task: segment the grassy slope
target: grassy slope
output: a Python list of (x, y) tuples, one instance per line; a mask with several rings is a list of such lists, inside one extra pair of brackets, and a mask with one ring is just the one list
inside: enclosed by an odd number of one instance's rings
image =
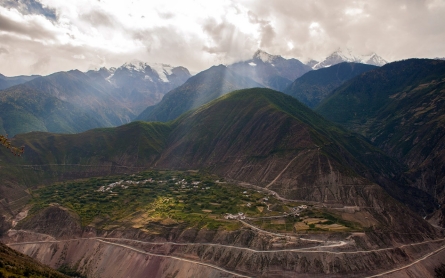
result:
[[(331, 156), (344, 165), (353, 164), (355, 169), (360, 172), (369, 167), (380, 172), (385, 168), (390, 171), (395, 171), (394, 166), (384, 165), (377, 165), (371, 159), (363, 161), (367, 166), (360, 166), (361, 162), (355, 161), (346, 161), (345, 156), (363, 159), (371, 150), (373, 156), (384, 157), (384, 155), (359, 135), (349, 133), (344, 129), (329, 122), (290, 96), (268, 89), (253, 88), (233, 92), (183, 116), (173, 123), (176, 132), (180, 132), (176, 139), (194, 136), (193, 140), (200, 140), (195, 144), (212, 149), (212, 140), (221, 135), (227, 134), (228, 130), (236, 135), (244, 128), (252, 128), (247, 126), (257, 121), (257, 117), (263, 117), (269, 115), (273, 115), (277, 117), (289, 117), (288, 121), (296, 121), (308, 127), (311, 141), (310, 145), (320, 147)], [(282, 140), (280, 144), (274, 145), (265, 154), (280, 152), (296, 148), (292, 145), (287, 145), (286, 140)], [(272, 128), (271, 122), (267, 122), (267, 118), (258, 120), (258, 124), (262, 124), (263, 132), (269, 136), (267, 128)], [(289, 122), (277, 130), (283, 134), (272, 134), (280, 139), (287, 136)], [(393, 164), (386, 157), (385, 163)], [(240, 130), (231, 130), (235, 126)], [(197, 136), (191, 132), (198, 132)], [(250, 138), (254, 141), (257, 138)], [(380, 160), (378, 164), (384, 162)]]
[(370, 70), (377, 68), (376, 66), (354, 63), (341, 63), (327, 68), (323, 68), (315, 71), (310, 71), (297, 79), (284, 90), (284, 93), (288, 94), (296, 98), (309, 107), (312, 108), (316, 107), (319, 103), (329, 96), (331, 92), (345, 82), (358, 75)]
[(67, 72), (59, 72), (48, 76), (36, 78), (28, 82), (0, 91), (0, 117), (3, 123), (1, 129), (5, 130), (10, 136), (31, 131), (47, 131), (61, 133), (75, 133), (98, 127), (115, 126), (127, 122), (129, 118), (134, 117), (134, 113), (125, 105), (127, 105), (115, 91), (112, 86), (105, 81), (100, 82), (79, 71), (74, 70)]
[(378, 69), (363, 74), (344, 84), (333, 92), (332, 96), (321, 103), (315, 110), (331, 121), (342, 124), (355, 131), (365, 134), (367, 126), (363, 126), (370, 120), (386, 109), (389, 104), (393, 102), (392, 95), (403, 92), (409, 92), (420, 84), (428, 83), (439, 78), (445, 74), (445, 62), (437, 60), (417, 59), (412, 59), (388, 64)]
[(317, 111), (329, 119), (366, 136), (377, 146), (406, 165), (408, 169), (405, 182), (423, 190), (440, 202), (445, 204), (445, 181), (442, 176), (445, 169), (444, 151), (445, 145), (445, 88), (445, 62), (437, 60), (414, 59), (389, 64), (379, 69), (368, 72), (354, 79), (337, 89), (333, 95), (318, 107)]
[[(239, 163), (239, 167), (256, 165), (258, 172), (269, 161), (278, 158), (280, 170), (284, 168), (289, 160), (302, 150), (319, 148), (322, 156), (336, 164), (334, 168), (349, 177), (365, 177), (383, 186), (394, 198), (409, 204), (414, 211), (431, 211), (434, 204), (429, 196), (421, 191), (393, 182), (402, 169), (399, 164), (374, 147), (360, 135), (351, 133), (340, 127), (332, 124), (291, 97), (268, 89), (255, 88), (234, 92), (186, 114), (172, 124), (174, 128), (169, 140), (168, 149), (162, 153), (168, 158), (158, 163), (167, 167), (187, 167), (191, 168), (208, 167), (224, 172), (229, 171)], [(322, 167), (326, 173), (330, 171), (322, 160), (321, 166), (314, 162), (315, 157), (309, 159), (308, 163), (299, 166), (294, 170), (305, 174), (287, 177), (291, 179), (301, 179), (300, 182), (311, 184), (317, 183), (315, 177), (319, 172), (313, 167)], [(249, 177), (254, 180), (265, 176), (255, 176), (254, 172), (243, 173), (241, 169), (235, 175)], [(236, 157), (247, 157), (243, 163), (232, 159)]]
[[(116, 128), (97, 129), (79, 134), (67, 135), (34, 132), (18, 136), (13, 143), (26, 146), (24, 158), (18, 163), (23, 167), (8, 164), (13, 158), (2, 160), (0, 171), (17, 180), (19, 184), (38, 185), (56, 181), (139, 171), (150, 166), (173, 168), (200, 169), (207, 168), (221, 175), (256, 182), (250, 178), (264, 175), (264, 167), (268, 165), (275, 169), (264, 176), (264, 182), (270, 182), (297, 155), (302, 155), (301, 162), (297, 159), (295, 165), (283, 174), (283, 178), (272, 187), (286, 197), (295, 197), (322, 201), (324, 197), (319, 195), (318, 188), (330, 188), (333, 201), (351, 205), (358, 204), (369, 206), (378, 198), (392, 200), (382, 190), (364, 178), (376, 181), (380, 178), (390, 177), (397, 172), (397, 165), (359, 136), (350, 133), (330, 123), (290, 96), (268, 89), (256, 88), (236, 91), (186, 114), (170, 124), (136, 122)], [(389, 201), (393, 215), (409, 214), (399, 204)], [(394, 216), (389, 216), (388, 221), (383, 219), (380, 223), (393, 223)], [(410, 219), (425, 229), (412, 214)], [(366, 191), (353, 193), (356, 187)], [(307, 188), (301, 191), (297, 185), (303, 185)]]
[(231, 91), (244, 88), (255, 87), (261, 87), (261, 85), (246, 77), (239, 76), (221, 64), (220, 66), (215, 66), (192, 77), (185, 83), (179, 87), (167, 93), (159, 104), (148, 108), (137, 117), (138, 120), (151, 121), (160, 121), (165, 122), (173, 120), (188, 110), (196, 108), (225, 94)]

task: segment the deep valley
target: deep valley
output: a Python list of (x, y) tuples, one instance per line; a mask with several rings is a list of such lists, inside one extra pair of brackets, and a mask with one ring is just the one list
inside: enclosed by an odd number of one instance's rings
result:
[[(257, 52), (252, 60), (233, 66), (216, 66), (178, 83), (156, 104), (145, 109), (136, 121), (114, 127), (106, 125), (80, 132), (85, 126), (66, 133), (44, 132), (46, 127), (15, 135), (9, 142), (14, 146), (24, 146), (24, 154), (19, 156), (7, 148), (0, 148), (0, 234), (2, 243), (24, 254), (27, 267), (37, 273), (50, 273), (42, 264), (73, 277), (424, 277), (434, 277), (444, 264), (445, 244), (443, 172), (443, 73), (444, 61), (415, 59), (391, 63), (380, 67), (347, 62), (312, 71), (291, 60), (280, 59)], [(45, 103), (52, 89), (27, 104), (12, 97), (37, 93), (27, 89), (34, 83), (57, 77), (33, 79), (0, 92), (0, 101), (22, 103), (18, 110), (37, 102)], [(71, 84), (82, 84), (78, 79), (86, 78), (92, 88), (105, 84), (116, 89), (117, 83), (103, 83), (106, 69), (85, 75), (79, 72), (60, 74), (74, 79)], [(289, 66), (301, 67), (296, 82), (276, 77)], [(6, 268), (0, 265), (0, 273), (26, 276), (24, 270), (9, 262)], [(119, 70), (147, 74), (150, 69), (127, 65)], [(241, 75), (236, 72), (252, 63), (262, 66)], [(270, 61), (281, 61), (283, 69), (271, 70)], [(57, 105), (56, 113), (44, 119), (60, 123)], [(259, 74), (261, 69), (274, 74), (270, 80)], [(18, 125), (4, 117), (3, 127)], [(96, 105), (87, 113), (101, 113)], [(83, 124), (81, 120), (67, 117), (72, 123)], [(270, 89), (273, 83), (286, 93)], [(36, 259), (35, 269), (27, 262)]]

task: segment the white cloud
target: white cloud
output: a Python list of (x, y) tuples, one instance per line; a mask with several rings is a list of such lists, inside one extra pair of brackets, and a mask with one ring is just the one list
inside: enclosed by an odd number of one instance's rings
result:
[(73, 55), (72, 57), (75, 59), (84, 60), (85, 58), (86, 57), (82, 54), (80, 55)]
[(345, 10), (345, 14), (353, 16), (358, 15), (364, 12), (362, 11), (364, 10), (357, 8), (349, 8)]
[[(131, 1), (91, 0), (62, 1), (57, 0), (32, 1), (33, 7), (9, 4), (0, 6), (0, 39), (2, 50), (0, 57), (0, 72), (7, 75), (30, 74), (44, 74), (75, 68), (85, 70), (97, 66), (117, 66), (129, 60), (136, 59), (152, 62), (161, 62), (188, 67), (191, 71), (196, 72), (219, 63), (229, 63), (250, 57), (257, 48), (261, 48), (273, 54), (279, 54), (289, 57), (321, 59), (339, 47), (348, 47), (361, 54), (374, 51), (388, 60), (394, 60), (411, 57), (444, 57), (445, 34), (444, 27), (445, 2), (441, 0), (411, 1), (406, 0), (388, 1), (384, 0), (366, 1), (332, 1), (328, 0), (306, 1), (283, 0), (277, 1), (256, 0), (226, 1), (176, 1), (172, 0), (156, 1), (135, 0)], [(0, 0), (3, 3), (14, 3), (9, 0)]]

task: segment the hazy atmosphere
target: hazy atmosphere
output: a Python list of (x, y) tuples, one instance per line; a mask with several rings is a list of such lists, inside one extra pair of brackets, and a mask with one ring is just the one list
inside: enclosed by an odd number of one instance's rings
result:
[(157, 62), (186, 67), (195, 73), (215, 64), (225, 64), (248, 58), (259, 48), (274, 54), (306, 60), (311, 59), (322, 59), (338, 48), (350, 48), (354, 53), (363, 54), (375, 52), (388, 61), (393, 61), (413, 57), (423, 57), (432, 58), (445, 56), (445, 17), (445, 0), (377, 1), (193, 1), (113, 1), (107, 0), (89, 1), (83, 0), (69, 1), (47, 0), (0, 0), (0, 73), (10, 76), (24, 74), (45, 74), (77, 68), (84, 71), (93, 68), (117, 66), (134, 59), (152, 63)]
[(105, 278), (327, 277), (445, 278), (445, 0), (147, 0), (0, 0), (0, 277)]

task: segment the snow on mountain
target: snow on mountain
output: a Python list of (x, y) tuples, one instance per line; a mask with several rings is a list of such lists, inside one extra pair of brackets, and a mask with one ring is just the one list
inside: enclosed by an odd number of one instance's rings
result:
[(156, 63), (148, 66), (154, 70), (155, 71), (156, 71), (160, 78), (163, 82), (169, 82), (167, 76), (170, 76), (172, 73), (172, 66), (165, 64), (160, 64)]
[(367, 64), (379, 66), (382, 66), (388, 62), (382, 58), (375, 53), (372, 53), (368, 55), (357, 55), (353, 53), (350, 49), (339, 49), (330, 55), (324, 60), (316, 64), (311, 68), (316, 69), (328, 67), (336, 64), (344, 62), (351, 62)]
[[(126, 63), (120, 67), (120, 69), (124, 68), (130, 70), (128, 71), (133, 71), (138, 72), (147, 73), (151, 71), (156, 73), (161, 81), (166, 83), (169, 82), (168, 76), (172, 75), (172, 71), (174, 67), (170, 66), (172, 65), (158, 63), (150, 64), (141, 61), (135, 60), (130, 62)], [(151, 80), (150, 76), (146, 75), (146, 76), (149, 77), (144, 79), (149, 79)]]
[(376, 54), (377, 53), (373, 53), (370, 55), (366, 56), (362, 56), (362, 63), (367, 64), (378, 66), (382, 66), (386, 64), (388, 62), (381, 57)]
[(312, 59), (308, 60), (310, 61), (305, 62), (306, 65), (312, 68), (317, 64), (320, 62)]
[(311, 67), (307, 66), (295, 58), (287, 59), (279, 55), (272, 55), (262, 50), (257, 50), (253, 55), (251, 59), (237, 62), (228, 66), (229, 69), (242, 76), (250, 78), (265, 87), (271, 88), (275, 90), (282, 91), (298, 77), (311, 70)]
[(261, 50), (258, 50), (254, 53), (252, 61), (253, 60), (257, 60), (256, 61), (260, 60), (264, 63), (268, 63), (271, 64), (276, 60), (282, 58), (280, 59), (284, 59), (280, 56), (278, 55), (272, 55), (266, 52)]

